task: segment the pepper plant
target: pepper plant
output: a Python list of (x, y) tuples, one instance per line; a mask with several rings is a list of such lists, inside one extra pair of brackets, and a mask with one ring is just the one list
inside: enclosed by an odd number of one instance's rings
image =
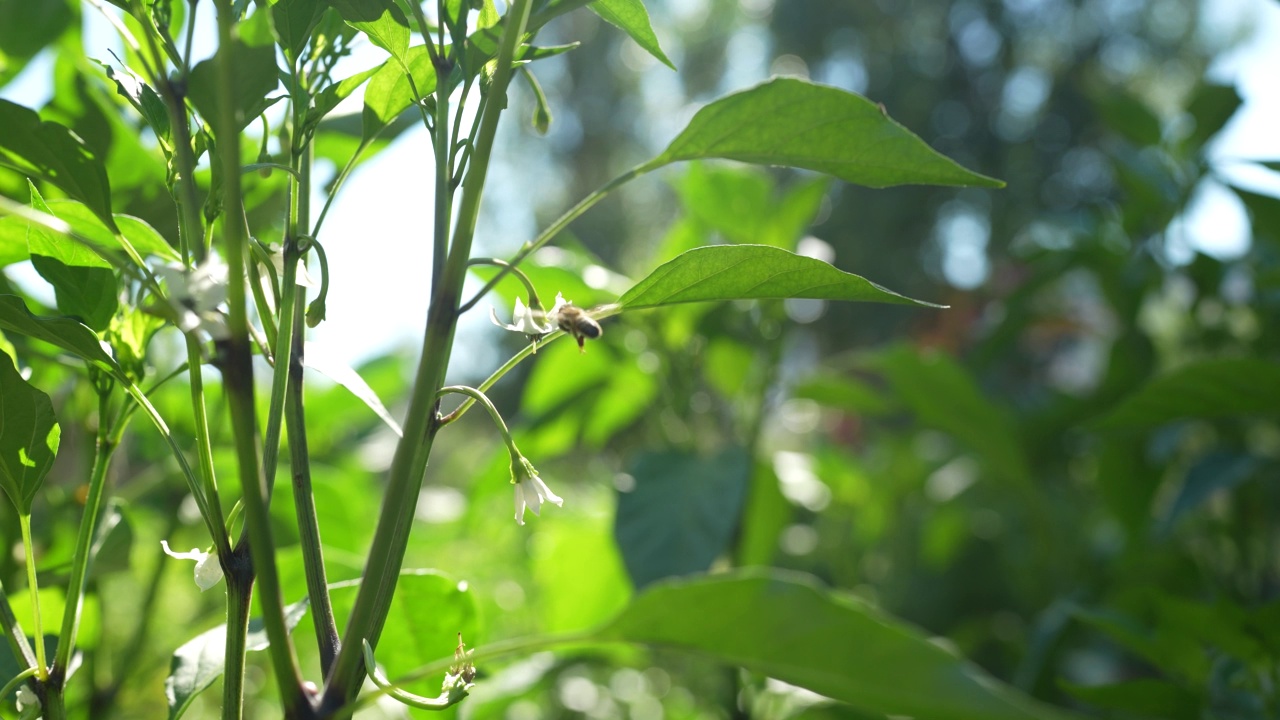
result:
[[(169, 455), (150, 459), (162, 476), (148, 491), (189, 504), (203, 529), (202, 548), (165, 553), (194, 561), (200, 589), (225, 587), (225, 624), (200, 635), (177, 625), (162, 632), (174, 651), (164, 691), (168, 717), (179, 717), (222, 676), (221, 717), (242, 717), (248, 692), (263, 696), (288, 718), (340, 718), (388, 698), (415, 708), (442, 710), (464, 701), (489, 665), (556, 648), (622, 644), (689, 652), (811, 690), (864, 712), (932, 718), (1029, 718), (1061, 715), (998, 684), (959, 657), (871, 607), (804, 577), (756, 569), (697, 574), (650, 585), (610, 621), (591, 630), (484, 642), (456, 633), (422, 640), (385, 632), (392, 619), (437, 617), (464, 590), (434, 573), (403, 567), (422, 488), (440, 481), (429, 462), (457, 420), (478, 404), (491, 416), (507, 448), (517, 523), (560, 499), (521, 451), (488, 392), (521, 363), (558, 362), (566, 375), (581, 356), (535, 352), (567, 334), (584, 344), (637, 313), (679, 304), (796, 298), (905, 304), (940, 311), (821, 261), (770, 245), (730, 244), (696, 247), (676, 255), (602, 306), (575, 307), (571, 288), (537, 286), (531, 258), (600, 200), (661, 167), (703, 159), (795, 168), (878, 189), (907, 183), (991, 187), (1001, 185), (938, 154), (870, 99), (796, 78), (777, 78), (708, 103), (661, 152), (580, 200), (508, 258), (484, 258), (473, 252), (497, 131), (516, 82), (528, 82), (538, 102), (533, 123), (543, 130), (551, 117), (535, 78), (538, 62), (576, 47), (536, 45), (541, 29), (567, 13), (593, 11), (668, 66), (641, 0), (409, 0), (212, 0), (217, 29), (202, 27), (196, 0), (90, 0), (82, 7), (51, 2), (25, 8), (26, 52), (9, 54), (18, 68), (45, 43), (59, 42), (59, 74), (72, 78), (75, 96), (58, 95), (40, 111), (0, 100), (0, 258), (6, 266), (28, 260), (57, 298), (50, 307), (5, 276), (0, 284), (0, 483), (21, 537), (24, 573), (0, 589), (0, 622), (7, 641), (0, 672), (6, 713), (55, 719), (110, 713), (116, 693), (94, 693), (95, 680), (76, 670), (95, 659), (83, 625), (87, 607), (102, 590), (93, 573), (123, 522), (109, 482), (115, 452), (132, 437), (162, 437)], [(326, 235), (323, 220), (354, 166), (408, 125), (421, 123), (433, 152), (421, 160), (423, 205), (434, 208), (418, 239), (432, 248), (421, 348), (376, 514), (358, 582), (330, 583), (311, 475), (304, 386), (308, 329), (324, 321), (328, 278), (324, 246), (359, 240)], [(446, 377), (460, 319), (510, 276), (520, 282), (514, 318), (494, 320), (524, 337), (524, 347), (478, 386), (453, 385)], [(57, 567), (42, 567), (36, 552), (40, 496), (58, 473), (81, 474), (58, 481), (83, 488), (73, 548)], [(82, 12), (101, 14), (123, 42), (123, 56), (83, 46), (72, 21)], [(289, 597), (280, 571), (282, 522), (302, 552), (306, 597)], [(90, 467), (57, 464), (63, 426), (92, 430)], [(381, 64), (342, 78), (336, 71), (357, 43), (370, 43), (386, 53)], [(266, 649), (271, 683), (246, 683), (246, 653)], [(387, 678), (379, 659), (408, 651), (420, 667), (402, 678)], [(347, 153), (332, 183), (317, 186), (316, 156)], [(291, 477), (292, 513), (271, 506), (284, 465)], [(217, 35), (215, 56), (197, 61), (192, 47), (201, 35)], [(390, 418), (369, 387), (350, 373), (345, 384)], [(444, 676), (438, 696), (410, 692), (410, 683)], [(152, 402), (175, 385), (187, 388), (182, 404)], [(364, 107), (356, 117), (337, 112), (362, 90)], [(60, 622), (45, 591), (61, 589)], [(291, 634), (305, 613), (315, 634)], [(155, 574), (148, 604), (165, 591)], [(485, 279), (469, 294), (468, 273)]]

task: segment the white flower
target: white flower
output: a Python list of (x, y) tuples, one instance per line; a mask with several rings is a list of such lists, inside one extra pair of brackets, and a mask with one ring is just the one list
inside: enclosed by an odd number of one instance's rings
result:
[(520, 525), (524, 525), (524, 514), (526, 507), (535, 515), (539, 515), (541, 505), (545, 500), (559, 507), (563, 505), (563, 500), (552, 492), (540, 478), (532, 464), (524, 456), (513, 455), (511, 468), (512, 482), (515, 486), (514, 503), (516, 520)]
[(196, 564), (194, 572), (195, 582), (202, 592), (216, 585), (223, 577), (223, 572), (216, 555), (196, 549), (183, 553), (173, 551), (164, 539), (161, 542), (164, 553), (178, 560), (195, 560)]
[(40, 708), (40, 700), (33, 691), (31, 691), (27, 684), (23, 683), (17, 690), (17, 701), (16, 705), (17, 709), (20, 713), (26, 708)]
[(215, 339), (224, 339), (229, 336), (225, 315), (217, 309), (227, 299), (228, 269), (216, 256), (211, 255), (200, 265), (190, 270), (175, 262), (157, 268), (156, 273), (166, 283), (170, 305), (174, 308), (178, 317), (177, 325), (184, 333), (199, 329), (203, 330)]
[[(283, 249), (276, 245), (272, 245), (267, 248), (271, 262), (279, 278), (283, 279), (285, 270)], [(309, 288), (317, 288), (321, 285), (309, 275), (306, 264), (300, 258), (298, 262), (296, 278), (296, 285)]]
[[(491, 306), (491, 319), (494, 324), (509, 331), (519, 332), (531, 336), (539, 336), (550, 332), (555, 329), (554, 325), (540, 323), (532, 308), (526, 307), (521, 298), (517, 297), (513, 314), (513, 323), (505, 324), (500, 321), (495, 311)], [(558, 294), (557, 299), (557, 308), (564, 302)]]

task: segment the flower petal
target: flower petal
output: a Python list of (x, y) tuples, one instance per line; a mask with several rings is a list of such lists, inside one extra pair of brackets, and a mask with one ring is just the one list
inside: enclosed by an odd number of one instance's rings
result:
[(204, 559), (207, 554), (199, 549), (193, 549), (188, 552), (176, 552), (172, 550), (166, 540), (161, 540), (162, 548), (165, 554), (175, 559), (184, 560), (194, 560), (199, 561)]
[(559, 507), (563, 505), (563, 499), (556, 495), (538, 476), (533, 476), (532, 482), (537, 493), (540, 499), (553, 504)]
[(223, 571), (215, 554), (208, 553), (196, 563), (194, 575), (196, 584), (202, 592), (207, 590), (217, 584), (223, 577)]
[(524, 501), (523, 483), (516, 483), (514, 492), (515, 506), (515, 518), (519, 525), (524, 525), (525, 499)]

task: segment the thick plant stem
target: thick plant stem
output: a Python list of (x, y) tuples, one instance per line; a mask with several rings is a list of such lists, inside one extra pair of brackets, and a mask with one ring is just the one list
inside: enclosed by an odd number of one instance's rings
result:
[[(243, 494), (253, 569), (258, 578), (261, 614), (270, 643), (269, 651), (286, 718), (298, 717), (308, 703), (301, 686), (301, 677), (284, 617), (283, 598), (275, 562), (266, 481), (259, 464), (256, 414), (246, 299), (246, 250), (248, 233), (242, 206), (239, 121), (237, 115), (233, 45), (234, 11), (230, 0), (217, 0), (216, 5), (219, 44), (216, 61), (219, 114), (215, 125), (224, 180), (224, 256), (229, 268), (228, 309), (229, 338), (219, 344), (224, 359), (222, 368)], [(228, 627), (229, 634), (241, 629)]]
[[(393, 456), (388, 485), (362, 582), (323, 700), (322, 709), (341, 707), (358, 691), (363, 674), (362, 639), (375, 647), (388, 611), (401, 568), (419, 492), (436, 429), (437, 394), (443, 386), (458, 317), (457, 312), (498, 118), (506, 102), (492, 101), (485, 104), (476, 150), (463, 190), (458, 221), (454, 226), (453, 239), (440, 284), (433, 288), (421, 358), (404, 427), (404, 435)], [(515, 48), (524, 33), (532, 0), (515, 0), (508, 11), (490, 92), (503, 96), (509, 83)], [(449, 212), (449, 207), (436, 207), (436, 212)]]
[(107, 419), (110, 408), (110, 391), (99, 393), (99, 417), (94, 460), (90, 475), (83, 517), (81, 521), (74, 552), (67, 589), (68, 602), (64, 612), (62, 625), (51, 673), (55, 683), (64, 683), (73, 650), (82, 610), (86, 579), (89, 570), (94, 533), (101, 507), (107, 472), (111, 457), (118, 443), (125, 423), (120, 421), (115, 429), (110, 428)]
[[(238, 720), (243, 717), (244, 682), (247, 635), (251, 604), (253, 576), (250, 567), (244, 566), (248, 572), (234, 570), (225, 574), (227, 589), (227, 612), (222, 716), (223, 720)], [(243, 563), (243, 554), (237, 553)]]

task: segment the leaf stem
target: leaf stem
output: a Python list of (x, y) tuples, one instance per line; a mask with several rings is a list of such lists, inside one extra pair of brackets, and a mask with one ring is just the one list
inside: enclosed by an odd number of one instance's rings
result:
[(44, 647), (42, 620), (40, 610), (39, 595), (33, 545), (31, 533), (29, 512), (19, 512), (19, 521), (20, 525), (25, 557), (29, 591), (32, 605), (33, 627), (36, 643), (35, 650), (37, 665), (37, 677), (42, 682), (48, 680), (49, 676)]
[[(36, 658), (28, 642), (25, 634), (12, 610), (2, 583), (0, 583), (0, 624), (8, 641), (13, 656), (19, 666), (31, 670), (33, 674), (37, 671), (38, 665)], [(5, 695), (0, 695), (1, 699)]]

